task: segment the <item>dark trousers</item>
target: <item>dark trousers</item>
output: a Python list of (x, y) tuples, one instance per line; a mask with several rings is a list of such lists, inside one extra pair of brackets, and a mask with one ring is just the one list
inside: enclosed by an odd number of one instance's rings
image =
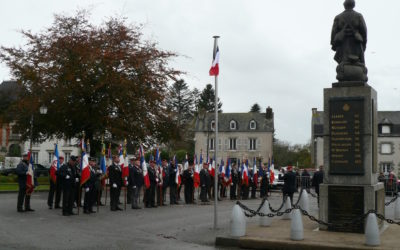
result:
[(30, 195), (26, 195), (26, 187), (22, 187), (20, 186), (19, 188), (17, 204), (17, 210), (22, 210), (24, 201), (25, 199), (25, 209), (30, 209)]
[(289, 197), (291, 201), (291, 204), (293, 204), (293, 196), (294, 192), (284, 192), (283, 195), (283, 199), (285, 199), (285, 197)]
[(248, 199), (249, 195), (249, 186), (243, 185), (241, 187), (242, 195), (242, 199)]
[(251, 187), (251, 198), (256, 198), (256, 191), (257, 187), (253, 184)]
[(181, 199), (181, 197), (180, 197), (182, 185), (179, 185), (179, 187), (177, 187), (177, 191), (176, 194), (177, 192), (176, 199), (176, 200), (180, 201)]
[(47, 203), (50, 208), (53, 206), (54, 196), (54, 195), (56, 191), (56, 184), (54, 183), (50, 179), (50, 187), (48, 195), (48, 199)]
[(133, 186), (127, 186), (127, 204), (131, 204), (131, 200), (132, 194)]
[(75, 191), (73, 187), (64, 187), (62, 197), (63, 195), (62, 204), (62, 208), (63, 214), (72, 214), (72, 211), (74, 199), (74, 195)]
[(56, 183), (55, 200), (54, 206), (55, 208), (59, 208), (60, 206), (61, 197), (62, 191), (62, 186), (61, 181), (57, 181)]
[(156, 188), (156, 193), (157, 199), (156, 197), (157, 203), (158, 206), (162, 206), (164, 204), (163, 197), (163, 190), (162, 186), (157, 185)]
[(145, 193), (146, 197), (146, 204), (145, 202), (146, 207), (154, 207), (155, 205), (155, 185), (150, 185), (150, 187), (148, 189), (147, 188)]
[(208, 188), (206, 186), (202, 186), (201, 189), (200, 194), (200, 198), (202, 202), (206, 202), (208, 201), (207, 196), (208, 192)]
[(90, 188), (88, 192), (87, 193), (85, 188), (84, 206), (84, 211), (93, 211), (93, 204), (95, 200), (95, 193), (93, 188)]
[(121, 192), (121, 188), (119, 187), (115, 188), (111, 186), (110, 191), (110, 206), (111, 210), (116, 210), (118, 206), (120, 193)]
[(185, 201), (186, 204), (189, 204), (193, 202), (193, 186), (191, 185), (185, 185), (184, 191)]
[(131, 200), (132, 208), (137, 208), (139, 207), (138, 203), (139, 201), (139, 197), (140, 187), (135, 187), (137, 188), (132, 188), (131, 193), (130, 191), (131, 195)]
[(80, 184), (81, 183), (77, 182), (74, 187), (74, 194), (75, 202), (77, 206), (81, 206), (81, 199), (82, 187), (81, 189)]
[(168, 187), (167, 186), (162, 188), (163, 198), (163, 204), (165, 204), (167, 199), (167, 189)]
[(177, 203), (176, 199), (176, 195), (177, 187), (176, 185), (171, 185), (170, 188), (170, 204), (175, 204)]
[(230, 198), (231, 200), (236, 199), (237, 199), (236, 191), (237, 187), (237, 185), (238, 184), (234, 183), (230, 186)]

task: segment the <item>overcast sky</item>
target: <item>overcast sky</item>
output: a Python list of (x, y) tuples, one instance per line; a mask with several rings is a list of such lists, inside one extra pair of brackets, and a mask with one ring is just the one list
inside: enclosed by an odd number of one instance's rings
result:
[[(248, 112), (253, 103), (258, 103), (264, 110), (268, 105), (273, 108), (275, 115), (276, 138), (293, 143), (306, 143), (310, 138), (311, 108), (315, 107), (322, 111), (323, 103), (323, 88), (330, 87), (336, 76), (336, 63), (333, 59), (334, 54), (330, 47), (330, 34), (334, 16), (343, 11), (343, 0), (288, 0), (284, 1), (270, 0), (136, 0), (112, 0), (107, 1), (87, 0), (34, 0), (14, 0), (2, 2), (2, 13), (0, 17), (0, 46), (21, 46), (25, 43), (18, 31), (19, 29), (39, 31), (52, 24), (54, 13), (72, 14), (83, 8), (91, 10), (91, 21), (98, 25), (109, 16), (124, 16), (132, 23), (145, 23), (145, 37), (159, 42), (159, 48), (176, 52), (181, 56), (170, 63), (175, 67), (188, 73), (183, 77), (188, 84), (201, 90), (209, 83), (214, 83), (213, 78), (208, 76), (212, 58), (213, 35), (219, 35), (220, 61), (219, 94), (224, 112)], [(370, 0), (358, 0), (355, 10), (363, 14), (368, 28), (368, 42), (365, 57), (368, 70), (369, 82), (378, 92), (378, 110), (400, 110), (400, 88), (398, 79), (400, 78), (400, 29), (399, 0), (378, 1)], [(11, 77), (5, 65), (0, 65), (0, 80), (7, 80)]]

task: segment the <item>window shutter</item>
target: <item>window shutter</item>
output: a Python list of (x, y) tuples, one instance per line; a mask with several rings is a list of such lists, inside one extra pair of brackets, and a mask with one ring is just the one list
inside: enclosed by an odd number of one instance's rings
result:
[(251, 139), (247, 138), (249, 139), (244, 139), (245, 144), (243, 145), (245, 145), (245, 149), (248, 150), (249, 150), (249, 140)]
[(228, 139), (225, 139), (225, 144), (224, 149), (227, 150), (228, 149), (228, 145), (229, 141)]
[(240, 150), (241, 148), (241, 139), (239, 138), (236, 139), (236, 145), (237, 143), (236, 147), (237, 145), (237, 150)]
[(256, 138), (256, 142), (257, 148), (255, 149), (260, 150), (261, 146), (261, 140), (257, 139)]

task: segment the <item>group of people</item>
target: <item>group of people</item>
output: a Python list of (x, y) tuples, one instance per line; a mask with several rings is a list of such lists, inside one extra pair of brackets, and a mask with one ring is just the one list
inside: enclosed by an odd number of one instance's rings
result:
[[(111, 211), (122, 210), (120, 198), (122, 189), (124, 192), (125, 204), (129, 204), (132, 209), (141, 209), (140, 202), (141, 193), (143, 193), (143, 203), (146, 208), (151, 208), (167, 205), (167, 194), (169, 194), (169, 205), (176, 205), (180, 201), (182, 186), (184, 187), (184, 202), (188, 204), (195, 203), (197, 196), (194, 191), (198, 188), (200, 201), (205, 204), (217, 196), (218, 200), (224, 199), (229, 191), (230, 200), (256, 198), (257, 189), (260, 193), (260, 198), (268, 196), (270, 178), (267, 167), (263, 165), (256, 168), (249, 167), (244, 175), (242, 167), (232, 163), (228, 173), (217, 164), (216, 167), (220, 169), (217, 179), (217, 190), (214, 189), (215, 171), (210, 171), (209, 163), (203, 163), (199, 172), (195, 171), (193, 164), (186, 164), (185, 168), (180, 164), (176, 164), (173, 160), (170, 164), (165, 158), (159, 165), (151, 159), (147, 168), (143, 168), (139, 157), (133, 157), (129, 159), (129, 174), (124, 176), (121, 168), (119, 155), (115, 155), (112, 159), (112, 163), (104, 174), (94, 158), (89, 158), (90, 177), (85, 182), (81, 184), (80, 157), (70, 156), (68, 162), (64, 164), (64, 158), (60, 155), (59, 160), (60, 166), (55, 175), (57, 177), (50, 178), (50, 187), (47, 204), (49, 209), (62, 209), (63, 216), (75, 215), (73, 207), (81, 207), (81, 200), (84, 196), (83, 212), (86, 214), (95, 213), (93, 209), (94, 205), (101, 206), (105, 205), (101, 202), (102, 193), (108, 190), (104, 188), (109, 186), (110, 202)], [(28, 163), (28, 156), (24, 154), (23, 159), (17, 168), (20, 186), (17, 209), (19, 212), (34, 211), (30, 206), (30, 195), (26, 195), (25, 181)], [(289, 168), (284, 177), (285, 182), (283, 194), (293, 198), (293, 191), (296, 175)], [(25, 197), (25, 210), (21, 209)], [(60, 204), (62, 196), (62, 207)]]

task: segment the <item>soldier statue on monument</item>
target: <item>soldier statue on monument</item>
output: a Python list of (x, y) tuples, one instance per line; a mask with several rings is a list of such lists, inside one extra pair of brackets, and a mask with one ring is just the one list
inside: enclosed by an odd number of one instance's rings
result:
[(335, 61), (339, 64), (336, 69), (337, 73), (336, 79), (340, 82), (360, 82), (364, 83), (368, 81), (367, 74), (367, 69), (365, 66), (365, 61), (364, 54), (367, 42), (367, 28), (363, 16), (359, 13), (353, 10), (355, 6), (355, 0), (345, 0), (344, 5), (345, 11), (335, 17), (331, 35), (331, 41), (332, 49), (336, 52), (334, 57)]

